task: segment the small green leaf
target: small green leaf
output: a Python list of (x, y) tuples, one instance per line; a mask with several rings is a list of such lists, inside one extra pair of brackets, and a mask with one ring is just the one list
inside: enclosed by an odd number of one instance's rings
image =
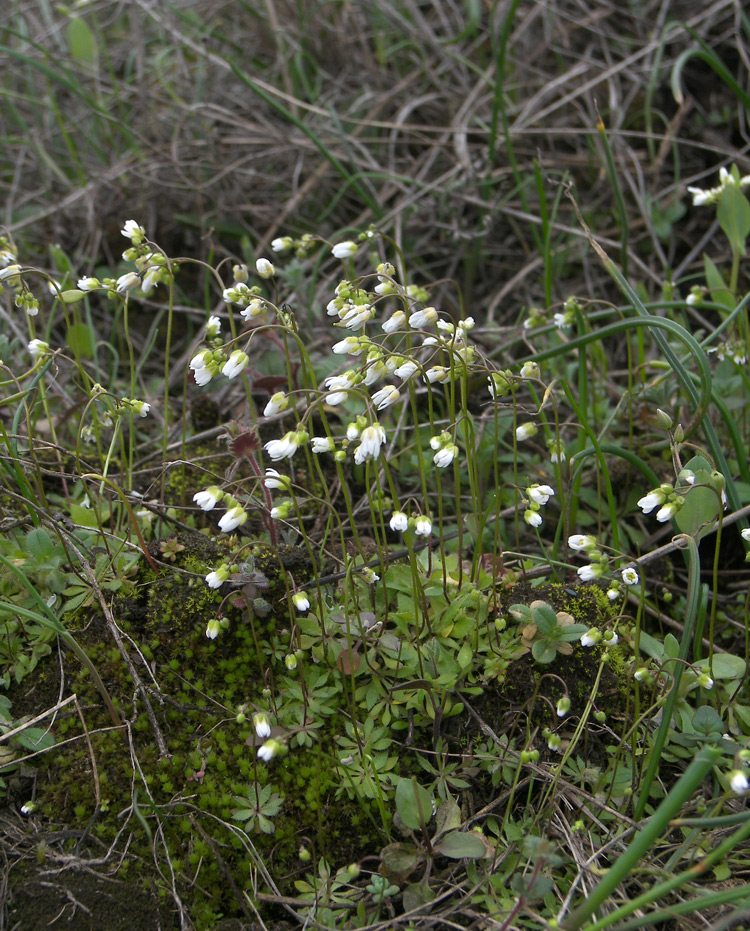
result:
[(667, 657), (671, 659), (677, 658), (679, 655), (679, 641), (670, 633), (665, 636), (664, 641), (664, 651)]
[(458, 663), (462, 670), (464, 670), (472, 664), (474, 653), (472, 646), (468, 643), (464, 643), (459, 651), (457, 658)]
[(403, 906), (405, 911), (410, 911), (427, 903), (434, 900), (435, 894), (427, 882), (423, 881), (422, 882), (411, 884), (404, 888), (402, 893), (403, 897)]
[(536, 640), (532, 645), (532, 655), (537, 662), (545, 664), (550, 664), (555, 660), (557, 653), (554, 643), (544, 640)]
[(76, 524), (92, 528), (97, 528), (97, 523), (96, 515), (92, 509), (75, 504), (71, 504), (69, 508), (71, 520)]
[(86, 292), (76, 289), (70, 289), (61, 292), (60, 297), (65, 304), (74, 304), (80, 302), (85, 296)]
[(732, 294), (728, 289), (721, 274), (716, 266), (710, 258), (704, 255), (704, 271), (706, 280), (710, 293), (709, 297), (712, 302), (726, 307), (730, 310), (734, 309), (736, 303)]
[(428, 822), (432, 816), (432, 794), (413, 778), (404, 778), (400, 779), (396, 788), (395, 798), (396, 806), (399, 815), (406, 826), (413, 830), (418, 830)]
[(49, 748), (55, 744), (54, 737), (47, 731), (43, 729), (35, 727), (29, 727), (15, 736), (15, 740), (25, 748), (32, 751), (36, 751)]
[(485, 845), (479, 836), (471, 832), (452, 831), (444, 836), (435, 846), (435, 850), (442, 855), (454, 859), (481, 859), (485, 854)]
[(692, 724), (695, 732), (706, 737), (715, 736), (717, 739), (721, 737), (724, 727), (721, 717), (715, 709), (707, 705), (704, 705), (697, 709), (693, 717)]
[(77, 323), (71, 325), (68, 329), (68, 343), (70, 347), (77, 356), (89, 359), (93, 358), (95, 350), (95, 339), (93, 331), (88, 325), (81, 323)]
[(459, 827), (461, 820), (459, 807), (454, 798), (450, 797), (439, 806), (436, 815), (436, 835)]
[(707, 658), (702, 659), (694, 663), (694, 667), (698, 669), (702, 672), (709, 672), (714, 680), (725, 679), (741, 679), (745, 676), (746, 666), (745, 660), (732, 654), (721, 654), (715, 653), (711, 661)]
[(674, 514), (674, 521), (682, 532), (699, 538), (704, 535), (719, 515), (722, 506), (720, 496), (717, 492), (710, 465), (703, 456), (695, 456), (683, 468), (694, 473), (695, 479), (693, 484), (680, 482), (676, 488), (677, 493), (684, 497), (684, 505)]
[(717, 218), (722, 229), (729, 240), (733, 253), (745, 256), (746, 250), (746, 239), (750, 230), (750, 205), (737, 184), (728, 184), (722, 191), (717, 208)]
[(545, 633), (551, 633), (559, 626), (556, 613), (550, 605), (545, 603), (541, 603), (532, 608), (532, 612), (533, 620), (541, 632)]
[(573, 624), (564, 627), (561, 633), (557, 639), (562, 642), (571, 642), (578, 641), (587, 632), (588, 628), (586, 625), (580, 624)]
[(96, 42), (94, 35), (84, 20), (75, 16), (68, 23), (66, 29), (66, 36), (71, 56), (81, 64), (95, 65), (98, 57)]
[(417, 866), (421, 859), (420, 851), (414, 845), (405, 843), (395, 842), (382, 849), (380, 853), (381, 863), (390, 874), (408, 874)]
[(532, 616), (532, 610), (528, 605), (520, 604), (514, 604), (509, 607), (509, 612), (514, 619), (521, 622), (530, 620)]
[(26, 535), (25, 542), (25, 546), (28, 553), (38, 563), (43, 563), (49, 560), (54, 551), (54, 544), (50, 536), (44, 528), (34, 528)]
[(661, 662), (665, 654), (664, 644), (646, 632), (640, 632), (639, 644), (641, 651), (656, 661)]

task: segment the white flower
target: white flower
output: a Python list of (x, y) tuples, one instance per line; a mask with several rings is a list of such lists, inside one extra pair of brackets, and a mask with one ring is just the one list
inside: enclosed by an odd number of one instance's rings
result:
[(636, 681), (649, 680), (649, 671), (647, 667), (639, 667), (634, 674), (634, 678)]
[(331, 451), (334, 445), (332, 440), (328, 437), (312, 437), (311, 441), (312, 451), (313, 453), (317, 454)]
[(350, 240), (335, 244), (332, 249), (332, 254), (339, 259), (347, 259), (352, 257), (358, 252), (358, 245)]
[(544, 485), (534, 484), (527, 489), (527, 493), (530, 499), (541, 506), (546, 505), (550, 497), (554, 495), (555, 491), (548, 485)]
[(750, 790), (750, 782), (744, 773), (739, 770), (735, 770), (730, 773), (729, 779), (730, 789), (734, 794), (739, 796), (746, 795)]
[(548, 439), (547, 444), (550, 454), (550, 459), (551, 463), (566, 462), (566, 455), (563, 443), (554, 439)]
[(399, 400), (400, 396), (400, 392), (397, 388), (391, 385), (386, 385), (372, 395), (372, 401), (376, 406), (377, 410), (381, 410), (390, 406)]
[(227, 303), (234, 303), (244, 306), (254, 297), (253, 293), (245, 283), (236, 281), (233, 286), (225, 289), (222, 294), (223, 300)]
[(711, 690), (714, 685), (714, 681), (709, 674), (705, 672), (698, 676), (697, 681), (699, 686), (707, 690)]
[(293, 239), (289, 235), (284, 237), (276, 238), (271, 242), (271, 250), (277, 253), (282, 253), (290, 250), (294, 245)]
[(571, 704), (569, 697), (565, 696), (558, 700), (556, 708), (557, 716), (561, 718), (565, 716), (568, 712), (570, 710)]
[(369, 387), (388, 375), (389, 371), (385, 362), (372, 352), (368, 355), (367, 364), (367, 368), (364, 376), (363, 383)]
[(396, 511), (392, 515), (389, 524), (391, 529), (396, 532), (405, 532), (408, 528), (408, 517), (404, 512)]
[(414, 312), (409, 316), (408, 321), (410, 326), (415, 329), (422, 329), (438, 320), (438, 311), (433, 307), (427, 307), (419, 311)]
[(608, 589), (606, 593), (609, 600), (614, 601), (618, 599), (620, 595), (620, 590), (613, 587)]
[(458, 447), (454, 444), (449, 444), (437, 451), (433, 458), (434, 464), (439, 468), (446, 468), (452, 463), (458, 451)]
[(203, 386), (209, 383), (215, 373), (208, 367), (198, 367), (194, 369), (194, 378), (197, 385)]
[(386, 435), (384, 429), (377, 423), (365, 428), (362, 432), (360, 439), (361, 441), (354, 454), (355, 463), (359, 465), (370, 459), (375, 459), (379, 456), (381, 447), (386, 441)]
[(591, 647), (597, 644), (601, 638), (601, 632), (595, 628), (591, 628), (581, 637), (580, 642), (583, 647)]
[(263, 412), (264, 416), (268, 417), (287, 409), (289, 402), (288, 396), (283, 392), (280, 391), (273, 394), (265, 407)]
[(240, 315), (248, 322), (265, 314), (268, 310), (266, 303), (261, 299), (257, 298), (250, 301), (247, 306), (240, 311)]
[(121, 231), (121, 235), (130, 240), (135, 245), (140, 245), (146, 237), (146, 232), (144, 228), (137, 223), (137, 221), (130, 219), (125, 222), (124, 227)]
[(276, 470), (272, 468), (266, 468), (265, 473), (264, 486), (268, 489), (277, 489), (288, 490), (290, 486), (290, 481), (289, 477), (281, 474)]
[(359, 570), (360, 575), (367, 584), (373, 584), (380, 581), (380, 576), (369, 567), (363, 565)]
[(231, 379), (241, 373), (246, 368), (249, 363), (249, 357), (244, 351), (236, 350), (231, 353), (229, 358), (222, 368), (222, 374)]
[(292, 600), (296, 609), (301, 613), (308, 611), (310, 607), (310, 600), (304, 592), (298, 592), (292, 596)]
[(247, 522), (247, 514), (239, 504), (227, 510), (219, 522), (219, 527), (222, 532), (228, 533)]
[(130, 406), (133, 412), (144, 419), (148, 414), (152, 406), (147, 402), (137, 399), (132, 399), (130, 402)]
[(133, 289), (139, 287), (141, 283), (140, 278), (135, 272), (129, 272), (117, 278), (116, 285), (116, 291), (121, 294)]
[(271, 728), (269, 716), (264, 712), (258, 712), (253, 717), (253, 723), (255, 730), (256, 736), (260, 739), (264, 740), (271, 736)]
[(258, 748), (258, 757), (266, 762), (270, 762), (274, 756), (278, 755), (281, 750), (283, 745), (279, 741), (272, 738), (266, 741), (263, 745)]
[(666, 503), (657, 513), (656, 518), (657, 522), (665, 522), (669, 521), (679, 508), (678, 504), (674, 502)]
[(426, 370), (425, 375), (426, 380), (431, 384), (435, 382), (444, 383), (450, 380), (451, 376), (451, 369), (443, 366), (434, 366)]
[(635, 568), (629, 567), (622, 570), (621, 574), (622, 580), (626, 585), (630, 586), (639, 585), (639, 575)]
[(354, 442), (355, 440), (359, 438), (361, 430), (360, 426), (356, 423), (351, 423), (347, 426), (346, 433), (346, 437), (350, 442)]
[(221, 320), (219, 316), (213, 315), (209, 317), (209, 318), (206, 324), (206, 335), (210, 338), (215, 338), (219, 336), (221, 329)]
[(98, 279), (94, 277), (86, 277), (78, 280), (77, 287), (80, 291), (88, 292), (100, 287), (100, 283)]
[(285, 458), (291, 458), (296, 452), (299, 446), (298, 436), (296, 431), (289, 431), (281, 440), (272, 440), (266, 443), (264, 447), (270, 458), (275, 461), (278, 461)]
[(516, 430), (516, 438), (518, 442), (524, 441), (534, 436), (538, 431), (536, 425), (530, 422), (528, 422), (518, 426)]
[(419, 536), (423, 536), (427, 537), (431, 535), (432, 529), (432, 523), (429, 517), (426, 516), (422, 516), (417, 519), (415, 524), (414, 533)]
[(538, 378), (540, 374), (540, 369), (538, 363), (532, 361), (528, 361), (521, 366), (520, 375), (523, 378)]
[(43, 340), (37, 339), (33, 339), (28, 344), (27, 349), (34, 360), (38, 359), (48, 354), (50, 350), (49, 344)]
[(191, 360), (189, 364), (190, 369), (195, 370), (205, 368), (212, 360), (212, 353), (208, 350), (202, 350), (195, 355)]
[(397, 310), (385, 321), (381, 325), (382, 330), (387, 334), (391, 334), (404, 328), (406, 324), (406, 314), (401, 310)]
[(224, 494), (222, 490), (216, 486), (211, 486), (203, 491), (197, 492), (193, 497), (194, 502), (204, 511), (209, 511), (213, 509), (219, 501), (223, 498)]
[(403, 379), (406, 380), (410, 379), (419, 369), (418, 363), (412, 360), (407, 360), (394, 369), (394, 375)]
[(657, 489), (649, 493), (638, 500), (637, 506), (642, 509), (644, 514), (648, 514), (656, 507), (661, 505), (666, 500), (666, 496), (661, 490)]
[(229, 572), (226, 566), (222, 566), (215, 570), (211, 571), (206, 575), (205, 580), (211, 589), (218, 589), (229, 577)]
[(353, 336), (349, 336), (334, 344), (332, 350), (334, 354), (353, 355), (357, 355), (361, 354), (367, 343), (362, 341), (360, 337)]
[(741, 536), (744, 541), (749, 542), (750, 542), (750, 528), (746, 528), (741, 531)]
[(537, 511), (530, 509), (524, 510), (524, 521), (530, 526), (536, 528), (542, 525), (543, 520), (541, 514)]
[(17, 277), (20, 273), (22, 267), (18, 264), (10, 264), (0, 269), (0, 281), (13, 277)]
[(216, 639), (220, 631), (221, 627), (220, 622), (216, 619), (212, 619), (208, 624), (206, 630), (206, 636), (210, 639)]
[(363, 304), (359, 305), (351, 305), (343, 315), (339, 314), (340, 320), (340, 324), (349, 329), (355, 331), (363, 328), (374, 315), (375, 311), (370, 304)]
[(619, 639), (619, 635), (614, 631), (606, 631), (604, 634), (604, 644), (608, 647), (613, 647), (618, 643)]
[(509, 372), (494, 372), (488, 378), (488, 387), (490, 395), (494, 400), (505, 396), (511, 391), (513, 386), (509, 378)]
[(591, 581), (599, 577), (602, 573), (602, 569), (600, 565), (595, 563), (580, 567), (578, 567), (577, 574), (583, 582)]
[(570, 549), (578, 552), (587, 550), (596, 547), (597, 543), (595, 537), (591, 535), (575, 534), (568, 538), (568, 545)]
[(273, 277), (275, 274), (275, 267), (268, 259), (261, 257), (256, 260), (256, 271), (261, 278), (267, 279)]

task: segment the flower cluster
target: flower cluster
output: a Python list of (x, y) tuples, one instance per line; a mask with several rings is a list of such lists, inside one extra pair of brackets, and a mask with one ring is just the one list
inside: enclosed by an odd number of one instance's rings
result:
[(729, 172), (724, 166), (719, 169), (719, 185), (709, 189), (703, 189), (696, 187), (687, 187), (688, 192), (693, 196), (693, 206), (699, 206), (717, 204), (725, 190), (731, 186), (737, 187), (742, 190), (750, 185), (750, 175), (741, 177), (735, 165)]
[[(243, 525), (248, 520), (248, 515), (240, 503), (230, 494), (221, 490), (218, 486), (210, 486), (210, 487), (194, 495), (193, 500), (203, 511), (210, 511), (221, 501), (226, 508), (225, 513), (219, 521), (219, 529), (223, 532), (228, 533)], [(217, 587), (221, 582), (214, 584), (207, 577), (207, 581), (211, 587)], [(212, 576), (213, 580), (216, 581), (216, 576)]]
[(449, 432), (445, 431), (437, 436), (433, 436), (430, 441), (430, 445), (435, 454), (433, 458), (434, 464), (439, 468), (447, 468), (452, 462), (459, 451), (457, 445), (453, 442), (453, 438)]
[(391, 530), (402, 533), (412, 531), (416, 536), (429, 537), (432, 532), (432, 523), (431, 518), (425, 515), (410, 516), (403, 512), (398, 510), (393, 512), (389, 522)]
[(715, 353), (718, 360), (723, 361), (728, 358), (738, 365), (744, 365), (747, 360), (747, 346), (745, 340), (741, 338), (735, 338), (720, 343), (715, 347), (708, 350), (708, 353)]
[(543, 521), (541, 513), (541, 508), (547, 504), (551, 496), (555, 494), (554, 488), (546, 484), (541, 485), (536, 483), (527, 487), (524, 502), (526, 506), (524, 513), (524, 519), (527, 524), (534, 528), (540, 527)]
[(660, 522), (668, 522), (684, 504), (685, 498), (675, 493), (674, 486), (668, 483), (664, 483), (638, 500), (637, 504), (644, 514), (650, 514), (655, 508), (659, 508), (655, 518)]
[(578, 568), (577, 575), (583, 582), (596, 580), (603, 575), (607, 567), (607, 558), (600, 550), (594, 535), (574, 534), (568, 538), (568, 546), (574, 551), (582, 554), (589, 560), (588, 564)]

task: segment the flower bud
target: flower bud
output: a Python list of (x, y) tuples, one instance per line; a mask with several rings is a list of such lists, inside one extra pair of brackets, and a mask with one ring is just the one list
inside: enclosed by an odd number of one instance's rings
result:
[(656, 416), (657, 422), (662, 429), (669, 431), (672, 427), (673, 421), (670, 415), (661, 409), (657, 409)]

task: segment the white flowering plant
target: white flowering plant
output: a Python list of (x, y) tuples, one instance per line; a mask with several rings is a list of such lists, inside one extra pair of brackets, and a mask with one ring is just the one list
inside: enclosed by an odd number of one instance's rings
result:
[[(72, 736), (37, 762), (65, 761), (18, 810), (39, 826), (62, 818), (100, 830), (105, 869), (133, 850), (140, 865), (157, 859), (159, 890), (172, 893), (183, 924), (212, 928), (222, 915), (262, 924), (281, 903), (309, 926), (351, 928), (421, 920), (437, 897), (452, 924), (526, 922), (573, 928), (631, 920), (638, 877), (662, 869), (660, 839), (679, 816), (721, 818), (728, 798), (748, 794), (750, 726), (747, 662), (750, 455), (746, 248), (750, 225), (748, 161), (734, 138), (736, 165), (684, 150), (706, 127), (657, 139), (629, 112), (626, 139), (617, 106), (580, 134), (587, 146), (565, 128), (566, 144), (531, 166), (518, 141), (533, 126), (535, 153), (545, 124), (524, 102), (513, 72), (536, 37), (507, 41), (531, 13), (472, 4), (421, 5), (419, 22), (396, 6), (324, 4), (301, 32), (276, 28), (273, 4), (255, 11), (259, 46), (242, 35), (243, 8), (233, 13), (232, 66), (216, 53), (224, 26), (184, 17), (138, 4), (125, 51), (92, 86), (96, 61), (112, 53), (92, 6), (79, 3), (41, 17), (42, 27), (67, 16), (41, 98), (49, 127), (66, 117), (59, 99), (89, 101), (96, 110), (49, 146), (30, 121), (26, 65), (41, 47), (26, 8), (8, 12), (7, 146), (24, 139), (6, 173), (8, 229), (0, 237), (1, 686), (50, 684), (50, 655), (61, 671), (48, 733)], [(34, 249), (26, 161), (42, 154), (38, 190), (64, 188), (64, 201), (38, 207), (63, 244)], [(708, 818), (669, 846), (669, 867), (721, 848)], [(607, 850), (611, 868), (581, 890), (578, 835)], [(169, 86), (169, 69), (178, 58), (185, 81), (226, 73), (222, 101)], [(144, 187), (121, 215), (99, 219), (101, 197), (127, 175)], [(97, 120), (123, 139), (124, 151), (84, 182), (89, 159), (104, 153)], [(424, 27), (437, 21), (425, 94), (411, 90)], [(212, 202), (210, 216), (165, 196), (195, 166), (193, 195)], [(686, 873), (678, 908), (723, 907), (694, 890)], [(368, 80), (368, 60), (398, 61), (398, 81)], [(170, 169), (143, 163), (153, 124)], [(136, 28), (142, 15), (179, 40), (167, 47)], [(185, 102), (167, 148), (160, 127), (172, 100)], [(666, 913), (677, 900), (658, 884), (646, 893)], [(566, 40), (582, 70), (599, 57), (575, 49), (583, 28)], [(243, 150), (231, 170), (212, 163), (239, 141)], [(576, 82), (566, 81), (565, 106), (546, 111), (575, 113)], [(133, 801), (108, 820), (108, 791)], [(74, 228), (84, 214), (99, 225), (84, 242)], [(70, 656), (86, 666), (97, 691), (70, 669)], [(116, 93), (119, 73), (138, 74), (138, 84)], [(642, 52), (617, 73), (616, 97)], [(577, 187), (557, 185), (568, 159)], [(650, 33), (620, 47), (652, 50)], [(71, 76), (75, 62), (91, 69), (79, 85)], [(543, 834), (559, 825), (557, 850)], [(675, 54), (675, 83), (688, 58)], [(597, 16), (597, 42), (610, 25)], [(252, 185), (236, 181), (248, 164)]]

